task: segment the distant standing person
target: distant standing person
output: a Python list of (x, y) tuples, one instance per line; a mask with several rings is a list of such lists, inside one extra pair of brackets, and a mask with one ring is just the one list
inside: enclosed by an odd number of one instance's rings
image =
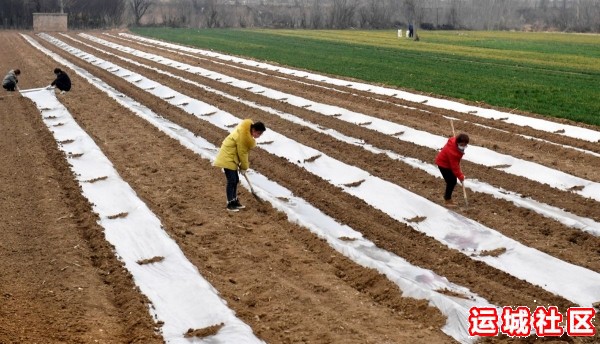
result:
[(266, 129), (265, 125), (261, 122), (254, 123), (251, 119), (244, 119), (224, 140), (220, 148), (219, 152), (213, 165), (217, 167), (223, 168), (227, 182), (226, 185), (227, 210), (232, 211), (239, 211), (239, 209), (245, 208), (240, 202), (237, 195), (237, 187), (239, 183), (239, 177), (238, 170), (244, 174), (249, 167), (249, 151), (256, 146), (256, 139), (259, 138)]
[(55, 80), (51, 83), (50, 87), (54, 86), (61, 91), (61, 94), (64, 94), (66, 92), (70, 91), (71, 87), (71, 81), (68, 75), (63, 71), (59, 68), (55, 68), (54, 73), (56, 76)]
[(412, 38), (414, 33), (414, 28), (412, 23), (410, 23), (408, 27), (409, 37), (410, 38)]
[(457, 177), (463, 184), (465, 177), (460, 168), (460, 162), (465, 152), (465, 150), (469, 142), (469, 136), (464, 133), (460, 133), (458, 136), (449, 138), (446, 144), (438, 154), (434, 162), (437, 164), (446, 183), (446, 187), (444, 197), (445, 205), (449, 207), (455, 207), (456, 205), (452, 200), (452, 195), (454, 188), (457, 183)]
[(20, 69), (13, 69), (15, 70), (10, 70), (6, 76), (4, 78), (2, 84), (3, 88), (7, 90), (8, 91), (13, 91), (18, 90), (17, 84), (18, 80), (17, 76), (20, 75)]

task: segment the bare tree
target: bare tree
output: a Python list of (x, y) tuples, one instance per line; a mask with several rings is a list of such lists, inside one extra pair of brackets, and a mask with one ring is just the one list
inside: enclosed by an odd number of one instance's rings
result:
[(457, 29), (461, 27), (460, 19), (460, 15), (461, 9), (460, 10), (461, 1), (459, 0), (452, 0), (450, 4), (450, 8), (448, 10), (448, 16), (447, 20), (448, 26), (452, 29)]
[(216, 0), (207, 0), (204, 9), (204, 15), (206, 19), (206, 26), (209, 28), (214, 28), (219, 27), (219, 12), (217, 8)]
[(191, 18), (193, 14), (192, 3), (188, 0), (170, 0), (168, 7), (163, 4), (156, 4), (155, 8), (160, 6), (160, 10), (157, 9), (161, 16), (161, 23), (166, 26), (173, 27), (189, 27)]
[(27, 27), (32, 27), (32, 15), (31, 17), (32, 10), (28, 8), (22, 1), (14, 0), (2, 0), (0, 3), (0, 19), (1, 27), (7, 29), (15, 29)]
[(105, 25), (112, 27), (118, 26), (122, 24), (123, 15), (125, 7), (125, 4), (123, 0), (105, 0), (100, 4), (99, 11), (96, 13), (101, 17), (104, 24)]
[(352, 27), (354, 23), (357, 7), (358, 5), (356, 0), (333, 0), (333, 5), (330, 17), (329, 23), (330, 28), (338, 29), (342, 29)]
[(356, 26), (366, 28), (405, 27), (407, 23), (413, 23), (415, 27), (425, 28), (506, 29), (526, 29), (540, 30), (555, 29), (582, 32), (600, 32), (600, 0), (235, 0), (41, 0), (0, 0), (0, 28), (32, 28), (32, 12), (59, 12), (61, 1), (64, 6), (64, 12), (68, 13), (69, 27), (82, 29), (112, 27), (122, 24), (124, 9), (130, 9), (130, 21), (140, 26), (140, 20), (148, 18), (158, 23), (166, 21), (168, 25), (187, 27), (235, 27), (244, 26), (304, 28), (320, 29), (325, 28), (343, 29)]
[(206, 1), (200, 0), (188, 0), (189, 2), (190, 8), (189, 19), (189, 23), (191, 27), (200, 27), (204, 26), (203, 24), (204, 20), (203, 18), (204, 2)]
[(580, 17), (578, 18), (577, 22), (582, 24), (578, 29), (581, 31), (585, 31), (600, 32), (600, 2), (596, 0), (578, 0), (577, 5), (577, 12)]
[(250, 6), (238, 3), (235, 10), (236, 15), (239, 27), (245, 28), (248, 27), (253, 27), (256, 15), (254, 9)]
[(487, 6), (485, 12), (487, 15), (487, 29), (498, 30), (502, 30), (507, 28), (510, 20), (508, 16), (508, 0), (486, 0), (485, 3)]
[(568, 8), (567, 7), (567, 0), (562, 0), (560, 4), (557, 6), (559, 10), (558, 11), (558, 18), (557, 23), (559, 27), (561, 30), (565, 30), (569, 29), (569, 17), (570, 17)]
[(68, 27), (81, 29), (114, 27), (122, 24), (124, 10), (125, 8), (125, 0), (62, 0), (57, 5), (59, 11), (61, 6), (65, 13), (68, 13)]
[(308, 0), (294, 0), (293, 12), (294, 12), (296, 18), (298, 18), (298, 22), (296, 26), (297, 27), (303, 28), (307, 28), (310, 20), (307, 9), (309, 5), (308, 4)]
[(130, 7), (132, 11), (134, 18), (136, 27), (137, 26), (139, 26), (140, 22), (141, 19), (144, 15), (150, 8), (153, 4), (152, 0), (130, 0)]
[(311, 27), (314, 29), (318, 29), (323, 28), (324, 24), (324, 18), (320, 0), (314, 0), (314, 2), (312, 6), (311, 17)]
[(415, 22), (416, 18), (417, 7), (416, 0), (404, 0), (403, 5), (406, 18), (408, 22), (413, 23)]
[(59, 0), (30, 0), (28, 1), (24, 1), (25, 5), (29, 7), (34, 12), (57, 12), (60, 8), (60, 4)]
[(417, 0), (404, 0), (403, 3), (402, 10), (404, 14), (405, 18), (408, 23), (412, 23), (415, 27), (415, 28), (419, 26), (422, 22), (423, 16), (423, 10), (421, 1)]
[(389, 11), (389, 2), (386, 0), (369, 0), (359, 8), (360, 28), (370, 28), (379, 29), (391, 26), (390, 25), (391, 11)]

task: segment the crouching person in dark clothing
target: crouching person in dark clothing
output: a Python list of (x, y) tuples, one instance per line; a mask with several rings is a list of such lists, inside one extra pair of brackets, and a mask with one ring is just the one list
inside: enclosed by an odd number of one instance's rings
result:
[(60, 89), (62, 95), (66, 92), (70, 91), (71, 87), (71, 82), (69, 76), (63, 71), (59, 68), (55, 68), (54, 71), (55, 76), (56, 74), (56, 79), (51, 83), (50, 87), (55, 86), (59, 91)]
[(18, 90), (17, 84), (18, 80), (17, 76), (21, 74), (19, 69), (13, 69), (15, 70), (10, 70), (3, 80), (2, 84), (3, 88), (7, 90), (8, 91), (13, 91)]

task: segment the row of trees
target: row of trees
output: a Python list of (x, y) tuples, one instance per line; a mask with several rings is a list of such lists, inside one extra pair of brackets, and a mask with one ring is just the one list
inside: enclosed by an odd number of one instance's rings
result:
[(405, 27), (410, 23), (425, 29), (456, 29), (501, 30), (511, 29), (552, 30), (586, 32), (600, 32), (600, 0), (0, 0), (0, 28), (32, 28), (32, 12), (60, 12), (61, 8), (69, 15), (69, 27), (76, 29), (117, 27), (123, 25), (163, 25), (177, 27), (213, 28), (220, 27), (263, 27), (317, 29), (341, 29), (352, 28), (377, 29)]
[(33, 25), (33, 18), (32, 13), (68, 13), (68, 26), (73, 29), (86, 29), (118, 27), (132, 19), (133, 23), (137, 23), (151, 6), (153, 1), (147, 0), (0, 0), (0, 28), (9, 29), (31, 29)]
[(517, 29), (574, 31), (583, 32), (600, 32), (600, 0), (270, 0), (171, 0), (157, 3), (144, 19), (144, 23), (150, 25), (164, 25), (178, 27), (259, 27), (321, 29), (341, 29), (352, 28), (375, 29), (405, 27), (410, 23), (425, 29), (461, 29), (498, 30)]

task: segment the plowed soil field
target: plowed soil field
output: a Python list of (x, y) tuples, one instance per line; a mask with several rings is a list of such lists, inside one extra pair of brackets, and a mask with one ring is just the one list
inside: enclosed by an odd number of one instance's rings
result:
[[(222, 172), (98, 90), (81, 77), (33, 47), (17, 32), (0, 32), (0, 72), (20, 68), (19, 88), (24, 89), (45, 87), (54, 79), (53, 68), (60, 67), (71, 76), (73, 91), (56, 96), (112, 162), (117, 172), (160, 219), (166, 231), (241, 320), (250, 326), (257, 337), (269, 343), (451, 343), (456, 341), (441, 331), (446, 318), (426, 301), (403, 297), (399, 287), (377, 271), (357, 265), (267, 203), (259, 203), (243, 188), (239, 197), (248, 208), (235, 214), (225, 211), (225, 179)], [(34, 104), (20, 94), (2, 91), (0, 95), (0, 186), (0, 343), (162, 343), (158, 325), (148, 311), (148, 302), (114, 253), (57, 145)], [(466, 288), (499, 306), (556, 306), (563, 311), (576, 305), (562, 297), (467, 256), (414, 229), (288, 161), (265, 152), (260, 146), (251, 152), (251, 168), (282, 185), (338, 221), (359, 231), (378, 246)], [(265, 112), (116, 57), (120, 55), (213, 88), (230, 95), (294, 115), (398, 154), (433, 163), (437, 152), (371, 130), (190, 73), (119, 52), (80, 37), (71, 32), (67, 35), (85, 42), (87, 46), (57, 34), (58, 39), (237, 116), (264, 122), (268, 128), (441, 205), (444, 181), (382, 154), (374, 154)], [(342, 107), (438, 135), (451, 136), (449, 122), (437, 108), (316, 82), (251, 67), (235, 68), (222, 61), (192, 57), (94, 32), (98, 37), (322, 103)], [(468, 209), (458, 207), (455, 211), (525, 245), (600, 274), (600, 238), (484, 193), (470, 192)], [(469, 133), (473, 144), (536, 163), (594, 182), (600, 182), (600, 157), (577, 150), (573, 147), (600, 154), (600, 144), (451, 111), (442, 112), (462, 120), (456, 129)], [(219, 147), (227, 132), (202, 121), (98, 67), (77, 58), (29, 32), (23, 32), (48, 49), (168, 119)], [(600, 207), (597, 201), (491, 168), (463, 161), (465, 175), (600, 222)], [(554, 341), (597, 343), (598, 337), (563, 337)], [(457, 185), (454, 199), (462, 204), (462, 192)], [(502, 336), (487, 341), (511, 341)], [(95, 45), (109, 53), (103, 53), (90, 47)], [(596, 130), (600, 128), (570, 123)]]

